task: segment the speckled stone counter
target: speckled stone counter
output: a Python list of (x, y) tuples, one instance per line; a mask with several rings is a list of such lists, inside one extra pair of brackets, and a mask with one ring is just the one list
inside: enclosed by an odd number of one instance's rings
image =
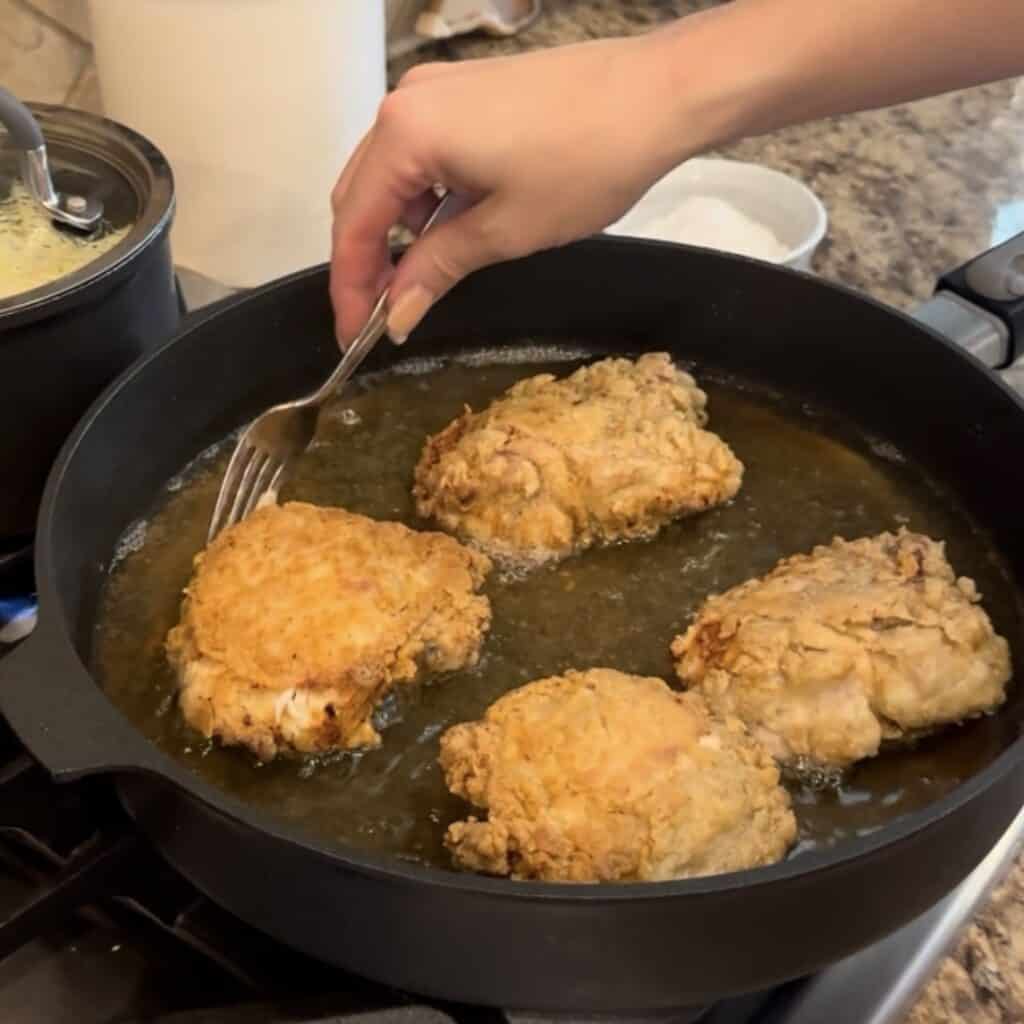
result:
[[(719, 154), (759, 162), (797, 176), (814, 189), (828, 207), (831, 229), (814, 266), (822, 275), (851, 285), (902, 308), (929, 294), (937, 274), (985, 248), (990, 241), (1024, 229), (1024, 82), (998, 84), (882, 111), (828, 120), (741, 142)], [(520, 36), (498, 41), (475, 35), (431, 46), (392, 64), (392, 80), (414, 62), (505, 54), (592, 38), (643, 31), (714, 3), (709, 0), (546, 0), (544, 16)]]
[[(1024, 81), (993, 85), (888, 110), (829, 120), (742, 142), (719, 154), (759, 162), (797, 176), (817, 192), (828, 208), (831, 230), (814, 263), (818, 273), (905, 309), (931, 293), (937, 275), (1024, 227)], [(1007, 1024), (1024, 1021), (1024, 860), (989, 901), (907, 1017), (907, 1024)], [(460, 59), (510, 53), (593, 38), (638, 32), (712, 4), (713, 0), (546, 0), (544, 16), (521, 36), (504, 40), (468, 37), (428, 47), (392, 65), (393, 80), (410, 64), (425, 60)]]

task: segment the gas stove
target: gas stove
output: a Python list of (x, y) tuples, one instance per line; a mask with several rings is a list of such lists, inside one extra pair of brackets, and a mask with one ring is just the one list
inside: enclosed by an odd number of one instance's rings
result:
[[(284, 947), (221, 910), (168, 866), (133, 826), (108, 782), (97, 778), (67, 786), (54, 785), (0, 720), (0, 1020), (7, 1024), (128, 1024), (145, 1021), (172, 1024), (308, 1024), (344, 1021), (365, 1024), (549, 1024), (544, 1018), (507, 1011), (430, 1003), (319, 964)], [(706, 1024), (897, 1024), (994, 886), (1003, 878), (1024, 846), (1024, 810), (982, 863), (955, 891), (928, 912), (879, 943), (811, 977), (710, 1007), (699, 1020)], [(0, 551), (0, 658), (32, 630), (35, 619), (29, 540), (25, 539)], [(228, 293), (214, 283), (182, 273), (179, 283), (184, 305), (193, 312)], [(693, 1017), (668, 1013), (642, 1017), (646, 1021), (680, 1024)]]

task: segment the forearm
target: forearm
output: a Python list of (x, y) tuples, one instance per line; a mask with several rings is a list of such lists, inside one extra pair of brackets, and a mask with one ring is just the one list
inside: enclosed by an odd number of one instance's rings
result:
[(682, 116), (703, 112), (707, 120), (705, 145), (714, 146), (735, 138), (831, 115), (885, 106), (1024, 73), (1024, 0), (778, 0), (736, 0), (728, 5), (683, 19), (664, 34), (671, 86), (683, 102)]

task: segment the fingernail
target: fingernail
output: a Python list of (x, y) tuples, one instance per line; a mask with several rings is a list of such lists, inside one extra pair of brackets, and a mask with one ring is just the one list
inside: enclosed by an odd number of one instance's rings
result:
[(394, 302), (388, 314), (387, 325), (388, 334), (394, 343), (400, 345), (404, 343), (408, 336), (421, 320), (433, 304), (435, 296), (421, 285), (415, 284), (406, 289)]

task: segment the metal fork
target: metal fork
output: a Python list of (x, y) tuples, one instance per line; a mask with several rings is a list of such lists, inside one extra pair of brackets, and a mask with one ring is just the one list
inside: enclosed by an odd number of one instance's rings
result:
[[(210, 523), (207, 541), (211, 542), (220, 531), (245, 519), (266, 495), (276, 495), (290, 466), (307, 450), (314, 437), (320, 410), (325, 403), (354, 373), (386, 331), (388, 289), (379, 298), (362, 330), (346, 351), (338, 366), (319, 389), (305, 397), (271, 407), (252, 422), (241, 435), (225, 472)], [(437, 205), (421, 230), (421, 235), (430, 229), (450, 206), (451, 192), (441, 196)]]

